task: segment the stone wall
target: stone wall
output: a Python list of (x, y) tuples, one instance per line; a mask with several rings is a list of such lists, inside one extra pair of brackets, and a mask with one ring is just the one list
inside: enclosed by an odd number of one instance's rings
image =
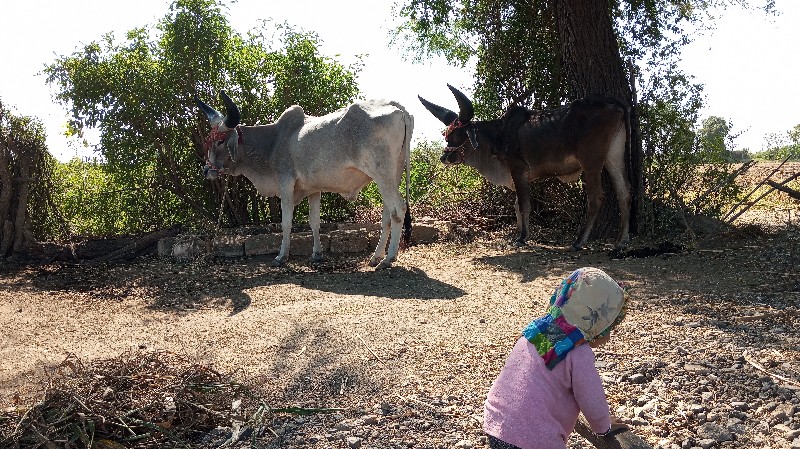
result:
[[(187, 234), (161, 239), (158, 243), (158, 253), (160, 257), (173, 258), (177, 260), (190, 260), (200, 256), (211, 255), (216, 257), (233, 258), (266, 255), (277, 255), (280, 249), (282, 236), (277, 225), (264, 228), (239, 229), (215, 236), (193, 235)], [(321, 225), (320, 238), (323, 254), (366, 253), (374, 251), (379, 239), (380, 224), (364, 223), (339, 223)], [(412, 244), (425, 244), (447, 239), (452, 231), (452, 225), (446, 222), (423, 218), (412, 224)], [(313, 238), (310, 231), (306, 229), (291, 233), (290, 255), (310, 256), (313, 248)]]

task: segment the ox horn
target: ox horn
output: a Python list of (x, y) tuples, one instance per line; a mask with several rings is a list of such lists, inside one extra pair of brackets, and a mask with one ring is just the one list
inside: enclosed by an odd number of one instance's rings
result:
[(240, 122), (240, 112), (238, 108), (235, 104), (225, 92), (224, 90), (220, 90), (220, 96), (225, 104), (227, 113), (225, 119), (224, 124), (226, 128), (231, 129), (235, 128)]
[(424, 99), (418, 95), (418, 98), (428, 111), (430, 112), (438, 119), (447, 126), (451, 125), (458, 117), (456, 113), (446, 108), (439, 106), (428, 101)]
[(194, 99), (200, 109), (204, 112), (212, 126), (221, 121), (223, 118), (222, 114), (217, 111), (204, 102), (195, 94)]
[(472, 102), (461, 92), (448, 83), (447, 85), (455, 97), (459, 106), (459, 111), (458, 118), (462, 123), (466, 123), (470, 121), (474, 116), (474, 110)]

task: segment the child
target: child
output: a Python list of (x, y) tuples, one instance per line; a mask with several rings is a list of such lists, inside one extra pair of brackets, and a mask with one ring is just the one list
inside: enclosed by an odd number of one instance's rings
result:
[(628, 427), (610, 414), (601, 379), (595, 366), (594, 352), (590, 349), (608, 341), (611, 330), (624, 317), (625, 294), (620, 285), (600, 269), (588, 267), (576, 270), (561, 282), (552, 295), (546, 315), (531, 322), (523, 331), (500, 374), (489, 391), (484, 410), (484, 430), (488, 434), (490, 447), (494, 449), (565, 449), (568, 435), (573, 431), (579, 412), (583, 413), (594, 432), (603, 435)]

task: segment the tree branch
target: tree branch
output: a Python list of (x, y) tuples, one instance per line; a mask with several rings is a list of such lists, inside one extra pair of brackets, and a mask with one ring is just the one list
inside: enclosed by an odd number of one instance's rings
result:
[(729, 224), (733, 222), (744, 210), (734, 217), (729, 220), (728, 218), (735, 212), (738, 207), (742, 204), (764, 184), (775, 173), (790, 159), (788, 155), (779, 165), (768, 174), (766, 178), (757, 185), (725, 215), (721, 220)]
[[(740, 211), (726, 221), (727, 224), (730, 224), (750, 208), (757, 203), (763, 198), (770, 193), (776, 189), (771, 188), (765, 192), (745, 207)], [(778, 184), (782, 186), (797, 178), (800, 177), (800, 171)], [(770, 182), (769, 177), (763, 181), (760, 185), (766, 182)]]
[(800, 191), (799, 191), (786, 187), (771, 180), (768, 180), (766, 183), (775, 189), (787, 193), (791, 197), (800, 200)]
[(171, 237), (179, 234), (181, 228), (175, 227), (167, 229), (164, 229), (152, 232), (146, 235), (134, 242), (120, 249), (93, 259), (89, 262), (93, 264), (106, 262), (122, 258), (129, 255), (131, 253), (135, 254), (155, 244), (161, 239), (167, 237)]

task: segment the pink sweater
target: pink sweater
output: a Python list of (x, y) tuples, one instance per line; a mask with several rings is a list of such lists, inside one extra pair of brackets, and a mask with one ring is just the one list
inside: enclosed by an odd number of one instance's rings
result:
[(610, 414), (601, 379), (595, 365), (594, 353), (587, 343), (574, 348), (552, 371), (547, 369), (536, 348), (521, 336), (514, 347), (503, 369), (491, 388), (485, 403), (484, 418), (484, 430), (488, 434), (522, 449), (564, 449), (569, 434), (573, 431), (579, 412), (584, 414), (593, 431), (601, 434), (610, 428)]

